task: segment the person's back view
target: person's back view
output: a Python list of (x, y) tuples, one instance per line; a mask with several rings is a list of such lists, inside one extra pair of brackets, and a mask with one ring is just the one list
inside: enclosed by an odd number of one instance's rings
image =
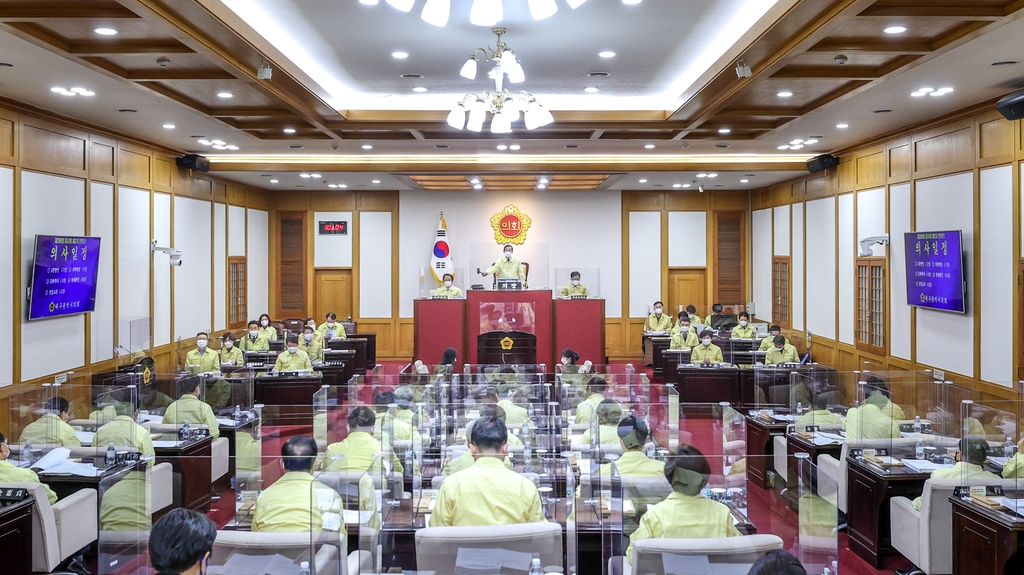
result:
[(181, 508), (170, 511), (154, 525), (150, 533), (148, 548), (150, 562), (159, 575), (198, 575), (208, 572), (210, 557), (217, 533), (216, 525), (208, 517), (195, 511)]
[(199, 399), (200, 387), (200, 378), (193, 376), (185, 376), (178, 383), (179, 399), (166, 408), (162, 422), (166, 424), (182, 425), (187, 421), (192, 425), (199, 424), (207, 424), (212, 438), (218, 438), (220, 433), (219, 425), (210, 405)]

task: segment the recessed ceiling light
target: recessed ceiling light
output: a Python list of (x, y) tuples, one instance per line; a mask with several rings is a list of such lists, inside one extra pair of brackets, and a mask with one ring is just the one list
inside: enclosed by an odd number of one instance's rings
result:
[(309, 177), (318, 179), (322, 177), (321, 174), (315, 173), (311, 173)]
[(164, 124), (162, 127), (165, 129), (175, 129), (176, 126), (173, 124), (167, 123), (169, 124)]
[(197, 142), (202, 145), (206, 145), (207, 146), (212, 145), (212, 142), (208, 140), (204, 139), (199, 139)]
[(302, 173), (300, 174), (299, 174), (301, 178), (310, 178), (311, 176), (310, 174), (306, 173)]
[(544, 184), (545, 184), (549, 183), (549, 179), (543, 177), (539, 179), (539, 183)]
[(633, 5), (640, 4), (642, 0), (622, 0), (622, 3), (629, 5)]
[(521, 149), (521, 145), (517, 144), (513, 144), (509, 146), (509, 149), (512, 151), (517, 151)]
[(647, 144), (643, 147), (645, 147), (645, 149), (654, 149), (656, 146), (653, 144)]
[(683, 188), (687, 188), (691, 187), (691, 184), (687, 183), (682, 185)]
[(715, 178), (719, 175), (716, 173), (710, 173), (706, 175), (708, 176), (706, 177), (711, 178)]
[(818, 143), (818, 140), (816, 139), (807, 139), (809, 140), (805, 140), (804, 143), (806, 145), (810, 145)]
[(500, 151), (503, 151), (508, 149), (508, 146), (504, 144), (500, 144), (496, 146), (496, 149)]
[(112, 36), (118, 34), (118, 32), (116, 29), (107, 27), (98, 27), (93, 30), (95, 34), (105, 36)]
[(895, 25), (893, 26), (889, 26), (883, 29), (883, 32), (887, 34), (901, 34), (907, 31), (907, 27), (900, 25)]
[(239, 150), (239, 147), (236, 145), (232, 145), (231, 144), (224, 146), (227, 148), (226, 149), (234, 151)]
[(218, 139), (213, 139), (215, 140), (211, 140), (212, 144), (217, 145), (226, 145), (226, 142)]
[(777, 96), (781, 98), (788, 98), (794, 95), (793, 94), (793, 93), (789, 91), (781, 91), (777, 93)]
[(791, 141), (788, 143), (791, 145), (801, 144), (805, 141), (802, 139), (795, 139)]
[(599, 91), (599, 88), (591, 86), (590, 87), (586, 87), (585, 86), (584, 91), (588, 93), (594, 93)]
[(477, 184), (473, 186), (474, 189), (479, 190), (483, 188), (484, 187), (480, 184)]
[(396, 59), (404, 59), (408, 58), (409, 54), (406, 52), (398, 51), (396, 51), (391, 53), (392, 57)]
[(536, 187), (539, 189), (546, 189), (547, 186), (545, 184), (539, 183)]
[[(1015, 65), (1019, 62), (1015, 60), (1003, 60), (1005, 61), (1000, 61), (994, 62), (990, 65), (995, 66), (1002, 66)], [(0, 63), (1, 66), (4, 63)]]
[(371, 181), (373, 182), (371, 183), (376, 184), (380, 184), (381, 182), (381, 180), (375, 179)]
[(268, 181), (271, 183), (279, 183), (279, 180), (275, 179), (272, 179)]
[(303, 149), (304, 146), (302, 145), (289, 145), (289, 148), (292, 149)]
[(742, 179), (741, 178), (740, 183), (747, 183), (750, 181), (746, 179)]
[(708, 174), (704, 173), (699, 173), (695, 176), (698, 178), (703, 178), (707, 177)]
[(292, 128), (285, 128), (284, 127), (283, 132), (288, 134), (292, 134), (296, 132), (296, 129)]
[(222, 145), (213, 145), (212, 148), (218, 150), (223, 150), (227, 149), (226, 146)]
[(338, 184), (337, 187), (343, 189), (348, 187), (348, 185), (346, 184)]
[(802, 144), (798, 144), (790, 147), (790, 149), (795, 150), (797, 150), (802, 148), (805, 146)]
[(217, 95), (220, 98), (224, 99), (228, 99), (233, 97), (233, 94), (230, 92), (218, 92)]
[(369, 150), (373, 149), (373, 146), (369, 144), (365, 144), (360, 147), (364, 150)]
[(470, 183), (475, 184), (479, 184), (480, 182), (481, 181), (477, 178), (474, 178), (470, 180)]
[(837, 124), (836, 127), (838, 129), (845, 129), (849, 127), (849, 125), (845, 123), (839, 123), (841, 124)]
[(681, 188), (682, 186), (682, 184), (678, 183), (672, 185), (673, 188)]
[(779, 150), (786, 150), (790, 148), (790, 146), (788, 145), (781, 145), (776, 148)]
[(418, 93), (422, 93), (428, 91), (428, 88), (420, 86), (412, 88), (414, 89), (411, 90)]
[(118, 112), (123, 113), (135, 113), (138, 111), (134, 109), (119, 109)]
[(649, 181), (646, 179), (639, 179), (638, 182), (641, 183), (646, 183)]
[(599, 57), (606, 58), (610, 58), (615, 57), (616, 53), (612, 51), (603, 51), (598, 53)]
[(336, 188), (339, 187), (335, 184), (328, 184), (328, 187), (331, 188)]
[(401, 77), (405, 79), (418, 79), (423, 78), (423, 74), (411, 73), (407, 73), (405, 74), (401, 74)]
[(723, 134), (727, 134), (731, 133), (731, 129), (729, 128), (720, 128), (718, 131), (718, 133)]

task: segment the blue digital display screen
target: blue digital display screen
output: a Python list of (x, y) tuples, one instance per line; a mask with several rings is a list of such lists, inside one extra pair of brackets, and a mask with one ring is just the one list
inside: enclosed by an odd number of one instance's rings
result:
[(966, 290), (963, 272), (962, 231), (940, 231), (938, 232), (910, 232), (905, 234), (905, 248), (907, 271), (907, 292), (909, 305), (962, 313), (966, 313)]
[(35, 235), (35, 249), (28, 320), (33, 320), (95, 311), (96, 283), (100, 251), (100, 237), (49, 236)]

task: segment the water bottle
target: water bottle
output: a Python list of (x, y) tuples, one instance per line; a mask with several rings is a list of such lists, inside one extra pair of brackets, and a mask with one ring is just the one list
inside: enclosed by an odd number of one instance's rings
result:
[(915, 416), (915, 419), (913, 425), (913, 429), (914, 433), (920, 433), (922, 430), (922, 425), (921, 421), (920, 416)]
[(1007, 438), (1004, 445), (1004, 453), (1007, 458), (1013, 457), (1015, 453), (1016, 446), (1010, 437)]
[(309, 564), (306, 560), (300, 563), (298, 575), (311, 575), (311, 572)]
[(918, 439), (916, 444), (915, 451), (915, 458), (919, 460), (925, 460), (925, 448), (924, 443), (922, 439)]
[(654, 444), (650, 437), (648, 437), (647, 441), (644, 448), (644, 452), (646, 457), (650, 459), (654, 459), (656, 454), (656, 449)]
[(242, 413), (240, 407), (240, 405), (236, 405), (235, 407), (233, 416), (236, 423), (242, 421)]
[(410, 444), (410, 448), (406, 450), (405, 455), (405, 474), (410, 477), (414, 475), (413, 465), (414, 461), (412, 447)]
[(30, 440), (26, 440), (23, 447), (24, 451), (22, 455), (22, 460), (27, 461), (31, 463), (33, 462), (32, 449), (32, 445)]
[(528, 575), (544, 575), (544, 573), (541, 566), (540, 559), (536, 557), (532, 559), (532, 563)]
[(186, 441), (191, 437), (191, 432), (189, 424), (187, 419), (179, 429), (178, 436), (179, 441)]
[(105, 465), (108, 467), (114, 466), (116, 463), (116, 450), (113, 442), (108, 443), (108, 444), (105, 456)]
[(797, 415), (802, 415), (804, 412), (804, 408), (801, 401), (796, 404), (796, 411)]
[(524, 449), (524, 464), (529, 465), (532, 458), (532, 447), (529, 428), (527, 423), (525, 421), (521, 427), (520, 435)]

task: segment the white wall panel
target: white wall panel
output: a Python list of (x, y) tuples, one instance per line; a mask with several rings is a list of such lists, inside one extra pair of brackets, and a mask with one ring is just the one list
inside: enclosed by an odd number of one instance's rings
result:
[[(154, 254), (153, 275), (153, 324), (154, 346), (166, 345), (172, 341), (171, 292), (171, 267), (169, 263), (169, 256), (165, 254)], [(175, 247), (171, 235), (171, 198), (170, 194), (154, 193), (153, 218), (153, 237), (161, 247)]]
[(226, 253), (226, 209), (225, 204), (215, 203), (214, 208), (213, 233), (213, 241), (212, 245), (214, 258), (212, 271), (213, 275), (213, 330), (220, 330), (225, 329), (227, 325), (227, 318), (226, 305), (227, 301), (226, 284), (227, 264)]
[[(148, 339), (150, 312), (150, 268), (152, 257), (150, 250), (150, 242), (153, 237), (150, 228), (150, 192), (120, 186), (117, 190), (118, 212), (117, 224), (118, 248), (118, 346), (134, 351), (133, 343), (141, 347), (149, 347)], [(140, 319), (145, 323), (146, 337), (130, 333), (129, 324)]]
[[(522, 257), (530, 246), (547, 245), (548, 274), (552, 288), (561, 287), (568, 279), (555, 277), (555, 269), (596, 269), (600, 277), (583, 277), (582, 281), (596, 293), (598, 285), (609, 317), (620, 317), (622, 312), (622, 207), (620, 191), (556, 192), (545, 191), (493, 194), (457, 192), (432, 192), (428, 194), (413, 191), (399, 193), (399, 317), (413, 317), (413, 300), (420, 295), (419, 270), (425, 269), (428, 279), (431, 249), (434, 242), (439, 213), (444, 212), (455, 268), (465, 270), (464, 284), (489, 283), (471, 270), (472, 246), (494, 245), (489, 257), (500, 257), (501, 251), (495, 241), (489, 217), (511, 203), (533, 219), (525, 246), (516, 249)], [(543, 287), (535, 282), (540, 275), (536, 260), (531, 269), (531, 287)], [(655, 247), (660, 250), (660, 238)], [(660, 269), (660, 259), (655, 270)]]
[(981, 274), (980, 280), (981, 300), (980, 318), (981, 322), (981, 380), (1013, 387), (1013, 337), (1007, 337), (1006, 322), (1010, 315), (1014, 289), (1013, 204), (1012, 166), (1003, 166), (980, 171), (980, 187), (981, 205), (980, 224), (981, 248), (980, 252)]
[(790, 205), (779, 206), (774, 208), (773, 220), (774, 224), (774, 243), (773, 252), (775, 256), (789, 256), (791, 244), (790, 241)]
[[(0, 230), (5, 230), (0, 235), (0, 270), (15, 270), (13, 229), (14, 217), (14, 173), (12, 168), (0, 167)], [(0, 307), (0, 336), (9, 342), (13, 341), (14, 331), (14, 317), (13, 310), (10, 304), (13, 300), (13, 283), (9, 277), (5, 280), (0, 282), (0, 301), (8, 303)], [(0, 346), (0, 387), (12, 384), (13, 380), (13, 345)]]
[(910, 184), (898, 184), (890, 187), (889, 224), (890, 241), (889, 250), (889, 341), (890, 355), (908, 360), (912, 360), (911, 329), (911, 308), (907, 303), (907, 283), (904, 234), (911, 231), (911, 197)]
[(392, 314), (392, 212), (360, 212), (359, 289), (359, 318), (390, 318)]
[(791, 327), (795, 330), (804, 330), (804, 281), (805, 265), (804, 242), (804, 203), (794, 203), (792, 207), (792, 240), (791, 271)]
[(855, 336), (854, 331), (855, 307), (854, 292), (854, 258), (855, 254), (854, 223), (854, 203), (852, 194), (843, 194), (839, 198), (838, 262), (839, 267), (839, 340), (844, 343), (853, 344)]
[(228, 206), (228, 257), (246, 257), (246, 209), (238, 206)]
[(269, 215), (267, 211), (249, 209), (247, 213), (248, 219), (248, 226), (247, 230), (248, 240), (247, 268), (248, 272), (247, 290), (249, 319), (257, 318), (261, 314), (269, 312), (269, 283), (272, 279), (267, 272), (269, 268)]
[[(865, 238), (886, 234), (885, 188), (876, 189), (857, 192), (857, 228), (855, 250), (859, 254), (859, 241)], [(872, 245), (872, 256), (884, 257), (886, 253), (886, 247), (881, 245)]]
[(90, 318), (90, 350), (91, 362), (97, 362), (109, 359), (114, 356), (115, 338), (114, 309), (114, 193), (112, 184), (92, 182), (90, 188), (89, 205), (90, 213), (90, 228), (89, 235), (101, 239), (100, 257), (97, 276), (96, 307)]
[[(352, 267), (352, 237), (355, 232), (352, 228), (352, 212), (315, 212), (311, 232), (314, 237), (314, 267)], [(350, 223), (349, 233), (345, 235), (336, 234), (326, 235), (318, 235), (319, 221), (345, 221)]]
[[(23, 171), (21, 175), (21, 264), (23, 282), (17, 289), (25, 289), (31, 280), (36, 235), (58, 235), (85, 236), (86, 201), (84, 180), (74, 179)], [(21, 380), (25, 381), (48, 374), (73, 369), (86, 363), (85, 334), (85, 313), (28, 322), (26, 312), (21, 319)]]
[(707, 212), (698, 211), (688, 212), (668, 212), (668, 267), (707, 267)]
[(629, 317), (648, 317), (651, 304), (664, 298), (661, 292), (661, 212), (629, 212)]
[(830, 197), (812, 201), (806, 203), (806, 268), (815, 272), (807, 275), (806, 318), (807, 332), (832, 339), (836, 339), (836, 283), (834, 271), (836, 264), (836, 251), (835, 199)]
[[(916, 308), (916, 359), (919, 363), (970, 376), (974, 375), (974, 354), (970, 352), (974, 347), (974, 310), (972, 306), (976, 278), (973, 278), (974, 246), (973, 173), (960, 174), (916, 182), (916, 216), (914, 232), (963, 230), (963, 247), (965, 256), (964, 273), (968, 288), (967, 300), (968, 313), (963, 314)], [(955, 337), (955, 349), (967, 352), (951, 353), (950, 347), (951, 337)]]
[(773, 230), (771, 209), (755, 210), (752, 217), (752, 294), (756, 307), (755, 317), (762, 321), (771, 321), (773, 307), (771, 278), (772, 270), (772, 236)]
[(193, 338), (198, 331), (207, 331), (211, 330), (212, 302), (212, 273), (213, 247), (210, 242), (212, 231), (212, 209), (211, 202), (182, 197), (174, 197), (174, 247), (182, 252), (182, 265), (174, 269), (174, 338)]

